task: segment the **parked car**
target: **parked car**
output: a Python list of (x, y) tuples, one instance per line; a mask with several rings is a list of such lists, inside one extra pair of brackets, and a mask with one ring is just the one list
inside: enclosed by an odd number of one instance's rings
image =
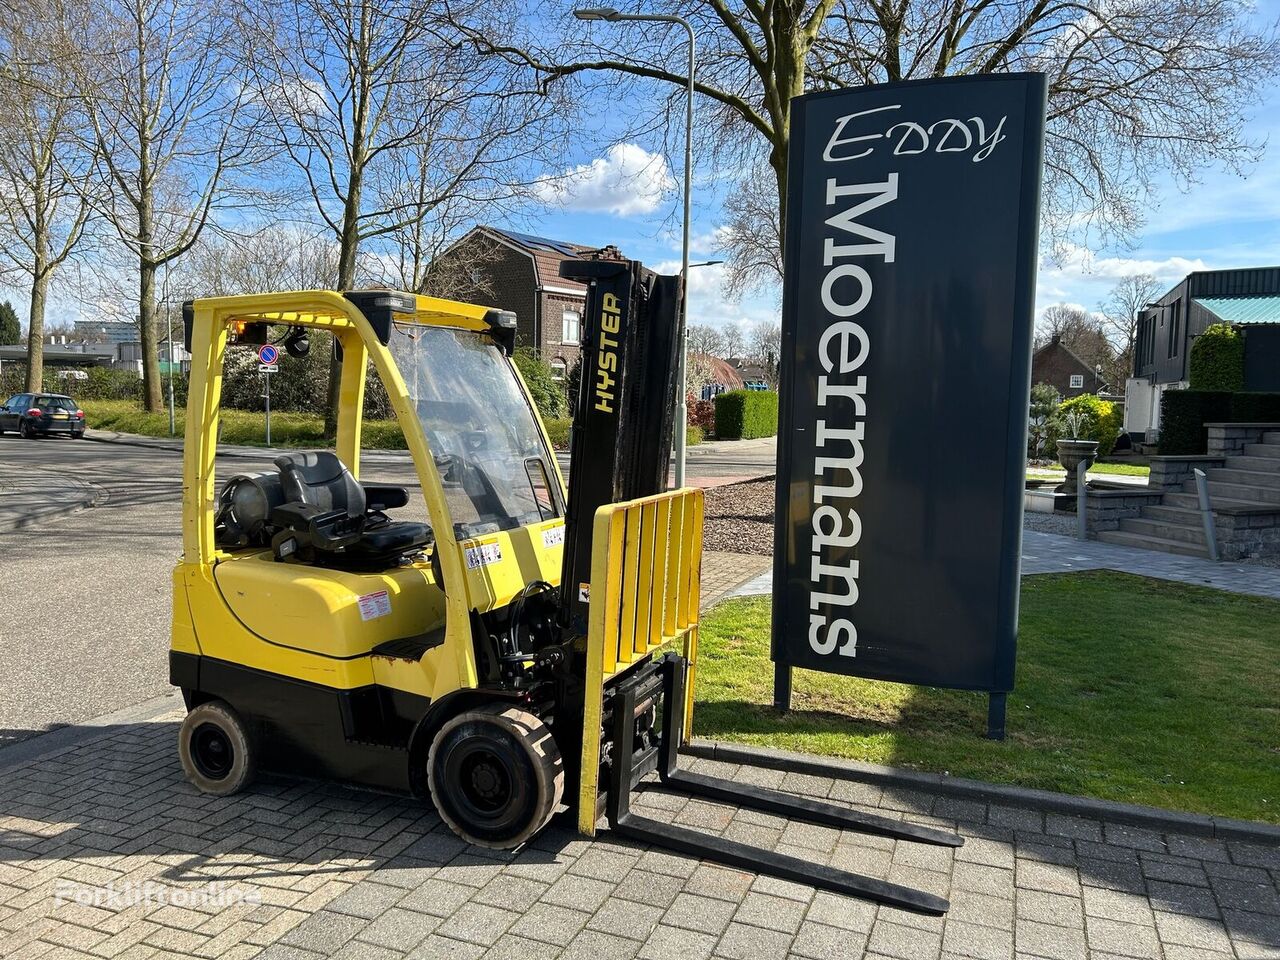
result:
[(84, 413), (70, 396), (41, 393), (24, 393), (10, 397), (0, 408), (0, 434), (12, 429), (28, 440), (51, 434), (66, 434), (75, 439), (83, 438), (86, 422)]

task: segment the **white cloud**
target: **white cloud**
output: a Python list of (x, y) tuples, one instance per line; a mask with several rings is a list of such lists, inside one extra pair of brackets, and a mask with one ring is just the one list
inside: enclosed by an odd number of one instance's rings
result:
[(567, 209), (590, 212), (607, 212), (622, 216), (651, 213), (661, 204), (666, 194), (676, 186), (665, 156), (649, 152), (637, 144), (624, 143), (611, 146), (605, 156), (566, 171), (560, 175), (541, 178), (536, 188), (537, 195), (545, 202), (557, 204)]
[(1092, 252), (1081, 246), (1070, 246), (1059, 259), (1056, 265), (1041, 265), (1041, 282), (1051, 282), (1056, 278), (1090, 277), (1115, 281), (1137, 274), (1150, 274), (1158, 279), (1176, 282), (1192, 272), (1208, 269), (1203, 259), (1174, 256), (1158, 259), (1111, 256), (1095, 256)]

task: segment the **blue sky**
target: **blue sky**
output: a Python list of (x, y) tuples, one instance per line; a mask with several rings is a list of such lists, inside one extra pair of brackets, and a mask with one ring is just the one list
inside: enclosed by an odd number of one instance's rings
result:
[[(1261, 95), (1247, 130), (1252, 139), (1269, 143), (1268, 153), (1244, 176), (1217, 169), (1202, 170), (1199, 182), (1185, 193), (1168, 183), (1153, 200), (1146, 226), (1129, 246), (1087, 250), (1077, 247), (1058, 263), (1043, 257), (1036, 290), (1038, 311), (1054, 303), (1071, 303), (1095, 310), (1118, 280), (1131, 273), (1148, 272), (1170, 287), (1191, 270), (1280, 264), (1280, 86), (1272, 86)], [(670, 169), (658, 142), (608, 144), (605, 138), (624, 123), (624, 111), (655, 91), (636, 80), (634, 99), (607, 103), (596, 122), (580, 129), (604, 129), (599, 143), (584, 135), (568, 145), (562, 165), (547, 174), (576, 173), (567, 187), (545, 189), (546, 208), (504, 225), (546, 236), (596, 246), (615, 243), (624, 253), (666, 273), (679, 269), (680, 171)], [(691, 322), (711, 324), (777, 322), (778, 295), (767, 291), (731, 303), (721, 289), (722, 267), (707, 267), (691, 272)], [(723, 199), (731, 176), (703, 165), (694, 171), (693, 260), (716, 258), (715, 231), (724, 221)], [(69, 319), (80, 312), (73, 295), (75, 267), (66, 268), (48, 320)], [(1280, 0), (1261, 0), (1256, 15), (1260, 23), (1280, 17)], [(11, 298), (20, 315), (25, 317), (27, 290), (0, 288), (0, 293)], [(682, 127), (669, 138), (679, 145)]]
[[(1261, 96), (1247, 128), (1251, 139), (1269, 143), (1264, 158), (1243, 176), (1219, 169), (1202, 169), (1197, 183), (1184, 193), (1170, 182), (1158, 190), (1144, 227), (1128, 246), (1071, 250), (1057, 262), (1050, 261), (1044, 244), (1037, 286), (1037, 312), (1054, 303), (1072, 303), (1095, 311), (1121, 276), (1146, 272), (1170, 287), (1192, 270), (1280, 264), (1280, 88), (1273, 86)], [(673, 272), (679, 269), (679, 168), (672, 172), (661, 157), (646, 151), (659, 145), (638, 143), (608, 152), (578, 154), (569, 162), (580, 178), (555, 205), (523, 227), (553, 238), (593, 245), (617, 244), (627, 255)], [(726, 301), (720, 288), (720, 267), (692, 271), (691, 322), (717, 325), (778, 319), (776, 294), (749, 296), (737, 304)], [(723, 220), (722, 196), (715, 179), (694, 171), (693, 260), (715, 257), (710, 240)], [(1280, 11), (1280, 0), (1266, 0), (1258, 9), (1259, 20), (1273, 19)]]

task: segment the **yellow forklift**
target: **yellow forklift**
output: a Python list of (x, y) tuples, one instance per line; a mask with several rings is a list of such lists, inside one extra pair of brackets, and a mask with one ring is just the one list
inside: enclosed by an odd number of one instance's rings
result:
[[(184, 306), (185, 335), (192, 357), (183, 469), (183, 557), (175, 571), (170, 673), (189, 710), (179, 734), (179, 754), (188, 779), (203, 792), (226, 796), (247, 787), (258, 769), (340, 779), (432, 801), (447, 825), (468, 842), (501, 849), (522, 845), (564, 806), (582, 834), (593, 836), (602, 817), (620, 834), (699, 857), (929, 913), (946, 911), (944, 898), (639, 816), (629, 809), (632, 790), (654, 771), (667, 788), (822, 824), (937, 844), (960, 845), (953, 834), (680, 770), (677, 751), (690, 733), (697, 648), (703, 499), (699, 489), (666, 490), (679, 327), (678, 278), (657, 276), (631, 260), (583, 260), (561, 270), (588, 286), (567, 491), (544, 427), (512, 360), (517, 318), (500, 310), (395, 291), (303, 291), (194, 300)], [(233, 476), (214, 489), (224, 362), (229, 351), (274, 342), (299, 357), (317, 331), (330, 333), (341, 361), (340, 408), (334, 450), (281, 454), (271, 470)], [(366, 371), (370, 363), (386, 390), (408, 448), (424, 506), (412, 505), (407, 488), (359, 480)]]

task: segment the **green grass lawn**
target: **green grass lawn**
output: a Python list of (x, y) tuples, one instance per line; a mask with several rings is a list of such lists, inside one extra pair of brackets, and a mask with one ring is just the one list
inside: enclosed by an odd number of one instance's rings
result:
[[(1123, 463), (1096, 463), (1089, 468), (1088, 473), (1133, 476), (1150, 476), (1150, 465)], [(1028, 475), (1064, 475), (1065, 471), (1059, 467), (1028, 467)]]
[[(89, 428), (168, 438), (169, 434), (169, 412), (147, 413), (134, 401), (86, 401), (81, 404)], [(272, 442), (274, 446), (325, 447), (329, 445), (324, 439), (323, 418), (310, 414), (272, 411)], [(265, 445), (265, 417), (263, 413), (229, 409), (221, 411), (222, 430), (220, 442), (230, 444)], [(406, 449), (406, 443), (395, 420), (365, 420), (362, 433), (362, 446), (367, 449)], [(179, 407), (176, 412), (176, 431), (180, 438), (185, 428), (185, 410)]]
[(1008, 739), (1001, 743), (984, 740), (986, 695), (878, 682), (796, 670), (792, 713), (782, 716), (771, 708), (773, 669), (768, 659), (770, 599), (728, 600), (702, 620), (694, 730), (699, 737), (737, 741), (1129, 802), (1280, 823), (1280, 603), (1105, 571), (1075, 574), (1033, 576), (1023, 580), (1016, 688), (1008, 700)]

